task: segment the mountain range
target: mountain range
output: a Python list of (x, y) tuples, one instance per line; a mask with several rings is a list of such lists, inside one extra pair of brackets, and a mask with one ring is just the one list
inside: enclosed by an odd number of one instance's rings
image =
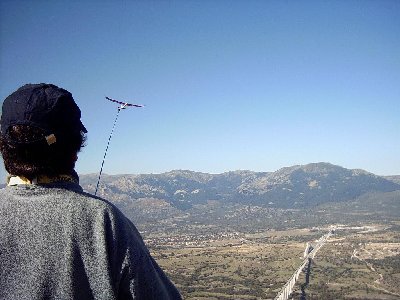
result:
[[(176, 170), (160, 174), (120, 175), (103, 175), (99, 188), (98, 195), (114, 202), (120, 202), (144, 199), (154, 199), (159, 200), (181, 210), (189, 209), (196, 205), (204, 204), (211, 200), (274, 208), (302, 208), (313, 207), (323, 203), (348, 201), (370, 192), (389, 192), (400, 190), (400, 183), (399, 176), (393, 176), (381, 177), (360, 169), (348, 169), (328, 163), (322, 162), (283, 168), (275, 172), (234, 171), (217, 174), (202, 173), (186, 170)], [(98, 175), (94, 174), (80, 175), (81, 184), (86, 191), (94, 193)]]

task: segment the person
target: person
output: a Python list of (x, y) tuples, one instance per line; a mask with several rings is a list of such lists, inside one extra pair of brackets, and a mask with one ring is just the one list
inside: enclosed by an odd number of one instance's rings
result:
[(26, 84), (5, 99), (2, 107), (0, 145), (0, 149), (6, 170), (10, 174), (6, 188), (0, 190), (0, 299), (170, 299), (181, 299), (179, 292), (151, 256), (135, 226), (110, 202), (90, 194), (84, 192), (78, 182), (79, 178), (74, 170), (77, 154), (84, 145), (87, 131), (81, 120), (81, 113), (70, 92), (51, 84)]

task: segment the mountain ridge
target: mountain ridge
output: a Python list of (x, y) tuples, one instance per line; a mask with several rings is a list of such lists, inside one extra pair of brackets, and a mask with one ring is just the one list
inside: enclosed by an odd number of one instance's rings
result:
[[(250, 204), (270, 207), (287, 208), (294, 208), (309, 207), (332, 201), (347, 201), (369, 192), (387, 192), (400, 190), (400, 184), (387, 178), (379, 176), (361, 169), (350, 169), (324, 162), (320, 162), (281, 168), (274, 172), (256, 172), (248, 170), (231, 171), (218, 174), (205, 173), (186, 170), (175, 170), (158, 174), (139, 174), (103, 175), (98, 194), (103, 197), (116, 201), (123, 201), (147, 198), (163, 200), (180, 209), (184, 209), (213, 200), (234, 203)], [(94, 174), (80, 175), (81, 184), (86, 191), (93, 193), (98, 176)], [(391, 177), (397, 179), (396, 175)]]

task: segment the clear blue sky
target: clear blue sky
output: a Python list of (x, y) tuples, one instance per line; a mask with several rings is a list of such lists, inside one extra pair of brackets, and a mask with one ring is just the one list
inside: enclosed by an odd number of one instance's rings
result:
[(145, 108), (122, 111), (109, 150), (104, 170), (108, 174), (131, 173), (159, 173), (175, 169), (185, 169), (215, 173), (240, 169), (260, 171), (274, 171), (285, 166), (324, 161), (350, 168), (361, 168), (379, 175), (400, 174), (400, 1), (196, 1), (0, 1), (0, 99), (4, 98), (24, 83), (50, 82), (70, 90), (83, 113), (83, 121), (89, 131), (87, 147), (79, 154), (78, 173), (98, 173), (117, 107), (105, 100), (104, 96), (144, 104)]

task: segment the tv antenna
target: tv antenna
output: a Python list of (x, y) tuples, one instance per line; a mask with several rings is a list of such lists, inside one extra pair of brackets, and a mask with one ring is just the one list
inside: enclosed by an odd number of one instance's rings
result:
[(112, 136), (116, 126), (120, 111), (129, 107), (144, 107), (144, 105), (137, 104), (133, 104), (116, 100), (108, 97), (106, 96), (105, 98), (110, 101), (116, 103), (120, 104), (119, 105), (117, 109), (117, 113), (114, 122), (107, 144), (100, 170), (98, 179), (95, 192), (95, 196), (97, 193), (101, 177), (104, 164), (107, 153), (110, 143)]

